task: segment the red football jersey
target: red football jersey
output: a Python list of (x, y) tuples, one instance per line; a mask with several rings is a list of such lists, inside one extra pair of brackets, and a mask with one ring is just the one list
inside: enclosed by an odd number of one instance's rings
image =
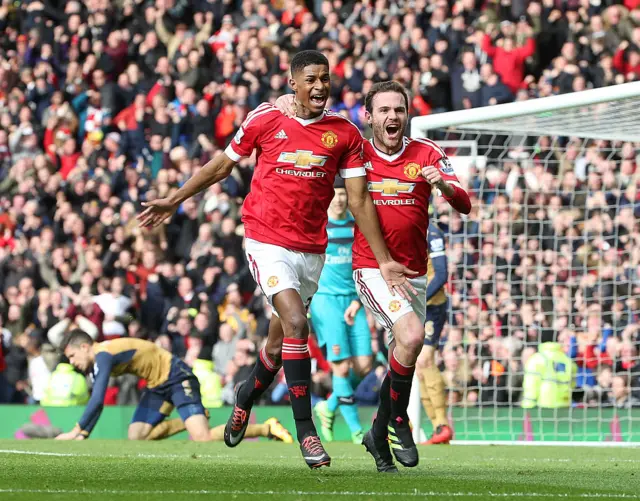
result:
[[(452, 184), (460, 185), (452, 167), (444, 151), (433, 142), (426, 139), (405, 139), (402, 150), (393, 155), (386, 155), (375, 148), (369, 140), (364, 145), (365, 161), (369, 191), (376, 207), (382, 233), (393, 259), (422, 275), (427, 273), (427, 231), (429, 223), (429, 201), (431, 193), (431, 186), (420, 173), (423, 167), (434, 165), (438, 166), (444, 180)], [(353, 252), (353, 269), (378, 268), (378, 264), (370, 247), (364, 236), (356, 225)]]
[(357, 127), (340, 115), (328, 111), (316, 118), (307, 120), (286, 117), (270, 104), (263, 104), (250, 113), (225, 152), (234, 161), (247, 157), (256, 149), (257, 161), (250, 192), (245, 201), (242, 210), (246, 236), (257, 241), (280, 246), (295, 251), (318, 254), (324, 253), (327, 246), (327, 210), (334, 195), (333, 183), (338, 170), (343, 178), (364, 176), (363, 139)]

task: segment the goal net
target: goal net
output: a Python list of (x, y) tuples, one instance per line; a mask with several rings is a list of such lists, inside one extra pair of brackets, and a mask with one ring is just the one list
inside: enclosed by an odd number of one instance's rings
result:
[[(415, 118), (411, 122), (411, 136), (433, 138), (445, 149), (460, 180), (474, 198), (474, 209), (468, 218), (455, 213), (442, 198), (432, 200), (433, 224), (437, 223), (447, 231), (450, 307), (438, 358), (447, 386), (450, 417), (457, 441), (629, 444), (640, 441), (640, 228), (640, 82), (553, 97)], [(523, 406), (523, 383), (526, 363), (552, 335), (579, 367), (571, 407), (553, 409)], [(414, 391), (409, 412), (417, 439), (431, 434), (431, 424), (421, 411), (420, 398)]]

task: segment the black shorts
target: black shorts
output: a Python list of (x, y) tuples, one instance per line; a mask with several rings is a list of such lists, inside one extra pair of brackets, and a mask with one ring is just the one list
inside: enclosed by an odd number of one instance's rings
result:
[(426, 313), (425, 332), (425, 337), (424, 344), (430, 346), (439, 347), (440, 337), (448, 316), (449, 304), (447, 300), (446, 302), (440, 305), (427, 305)]

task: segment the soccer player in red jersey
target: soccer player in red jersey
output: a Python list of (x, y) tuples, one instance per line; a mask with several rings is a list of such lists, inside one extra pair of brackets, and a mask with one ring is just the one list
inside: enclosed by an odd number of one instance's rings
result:
[(425, 338), (427, 251), (428, 208), (432, 191), (435, 187), (455, 210), (467, 214), (471, 211), (470, 197), (461, 187), (445, 152), (432, 141), (425, 139), (406, 139), (404, 134), (408, 121), (408, 96), (402, 85), (396, 82), (383, 82), (374, 85), (365, 98), (366, 117), (373, 130), (373, 139), (365, 144), (365, 167), (367, 171), (368, 188), (375, 205), (383, 235), (394, 259), (411, 269), (418, 271), (418, 276), (409, 280), (417, 292), (411, 301), (390, 294), (373, 253), (360, 228), (356, 226), (353, 253), (354, 278), (360, 299), (374, 314), (390, 335), (389, 356), (389, 370), (380, 391), (380, 406), (372, 428), (362, 442), (375, 459), (379, 471), (397, 471), (391, 455), (390, 446), (398, 462), (409, 468), (418, 464), (418, 453), (413, 440), (407, 410), (415, 366)]
[(225, 443), (232, 448), (244, 437), (253, 403), (269, 386), (282, 365), (284, 369), (303, 458), (311, 468), (329, 465), (330, 460), (317, 435), (311, 412), (310, 380), (311, 364), (307, 345), (308, 331), (306, 310), (317, 288), (327, 242), (327, 209), (333, 197), (333, 182), (338, 171), (345, 180), (351, 210), (375, 257), (391, 294), (399, 298), (407, 297), (412, 288), (405, 276), (416, 273), (392, 260), (381, 234), (375, 208), (368, 192), (362, 154), (362, 139), (357, 127), (340, 115), (324, 111), (331, 87), (328, 60), (318, 51), (302, 51), (292, 58), (290, 83), (296, 95), (296, 118), (287, 118), (271, 105), (263, 104), (249, 115), (224, 153), (213, 159), (169, 198), (148, 202), (139, 219), (143, 226), (157, 226), (190, 197), (227, 177), (240, 159), (257, 151), (257, 161), (250, 192), (243, 205), (243, 220), (245, 227), (245, 248), (252, 275), (274, 307), (276, 314), (271, 323), (266, 349), (262, 350), (249, 379), (237, 387), (234, 409), (225, 429)]
[[(389, 333), (389, 370), (380, 391), (380, 405), (372, 428), (364, 437), (363, 444), (375, 460), (379, 472), (397, 472), (390, 449), (403, 466), (412, 467), (418, 465), (418, 452), (412, 437), (407, 410), (416, 361), (421, 352), (425, 337), (428, 244), (427, 240), (429, 200), (434, 186), (453, 208), (467, 215), (471, 209), (470, 197), (462, 188), (444, 151), (428, 139), (408, 139), (403, 136), (408, 122), (408, 97), (405, 89), (397, 82), (388, 81), (373, 85), (365, 99), (366, 117), (373, 130), (373, 139), (364, 143), (365, 168), (367, 172), (368, 188), (375, 205), (383, 235), (394, 259), (407, 267), (418, 271), (418, 276), (410, 279), (414, 295), (410, 303), (406, 298), (392, 295), (386, 285), (374, 255), (360, 228), (356, 225), (353, 252), (354, 279), (359, 297)], [(284, 113), (291, 114), (290, 97), (278, 99), (277, 107)]]

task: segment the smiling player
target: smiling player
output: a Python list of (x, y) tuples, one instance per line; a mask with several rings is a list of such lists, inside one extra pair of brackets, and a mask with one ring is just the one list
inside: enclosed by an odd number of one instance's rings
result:
[(471, 208), (469, 196), (460, 186), (446, 154), (432, 141), (425, 139), (406, 139), (404, 134), (408, 121), (408, 96), (401, 84), (391, 81), (375, 84), (365, 98), (366, 118), (373, 131), (373, 139), (365, 144), (365, 153), (368, 187), (378, 214), (383, 235), (395, 260), (419, 272), (418, 277), (409, 279), (417, 293), (411, 302), (391, 295), (382, 278), (370, 248), (357, 225), (353, 250), (354, 277), (359, 296), (390, 334), (389, 359), (389, 371), (380, 390), (380, 405), (372, 429), (365, 435), (363, 443), (374, 458), (379, 471), (397, 471), (391, 455), (390, 446), (398, 462), (409, 468), (418, 465), (418, 453), (412, 436), (407, 409), (415, 365), (422, 348), (425, 336), (427, 249), (428, 208), (432, 189), (436, 187), (453, 208), (468, 215)]
[(237, 386), (234, 409), (225, 429), (225, 443), (231, 447), (238, 445), (245, 435), (252, 405), (269, 386), (283, 364), (302, 454), (309, 467), (314, 468), (331, 464), (318, 436), (311, 416), (311, 361), (307, 345), (308, 333), (306, 310), (317, 289), (327, 243), (327, 210), (333, 196), (333, 183), (338, 171), (345, 182), (351, 211), (370, 245), (385, 282), (399, 297), (405, 294), (407, 268), (392, 260), (381, 234), (375, 209), (368, 192), (362, 156), (362, 139), (358, 129), (340, 115), (324, 111), (331, 87), (328, 60), (319, 51), (302, 51), (292, 58), (290, 84), (296, 95), (297, 106), (295, 119), (285, 117), (271, 104), (263, 104), (249, 115), (226, 150), (206, 165), (169, 198), (149, 202), (139, 218), (143, 226), (156, 226), (173, 213), (185, 200), (227, 177), (240, 159), (257, 151), (257, 161), (250, 192), (242, 209), (245, 232), (245, 250), (252, 274), (274, 308), (275, 315), (271, 322), (266, 348), (262, 351), (248, 380)]
[[(427, 231), (429, 224), (429, 202), (433, 187), (437, 188), (453, 208), (467, 215), (471, 209), (470, 196), (461, 188), (445, 152), (429, 139), (406, 139), (404, 135), (408, 121), (408, 96), (403, 86), (393, 80), (375, 84), (365, 98), (366, 118), (373, 131), (373, 139), (364, 143), (365, 166), (367, 173), (368, 189), (373, 198), (383, 235), (394, 259), (408, 267), (418, 271), (418, 277), (409, 279), (414, 296), (410, 303), (406, 298), (392, 295), (386, 286), (371, 249), (357, 224), (353, 249), (353, 275), (361, 302), (371, 309), (379, 323), (385, 327), (389, 336), (389, 370), (380, 390), (380, 405), (372, 429), (364, 435), (363, 444), (372, 455), (380, 472), (397, 472), (390, 449), (403, 466), (412, 467), (418, 464), (418, 453), (412, 436), (407, 409), (415, 366), (425, 338), (425, 321), (427, 297)], [(285, 96), (276, 103), (283, 114), (291, 114), (291, 100)]]

